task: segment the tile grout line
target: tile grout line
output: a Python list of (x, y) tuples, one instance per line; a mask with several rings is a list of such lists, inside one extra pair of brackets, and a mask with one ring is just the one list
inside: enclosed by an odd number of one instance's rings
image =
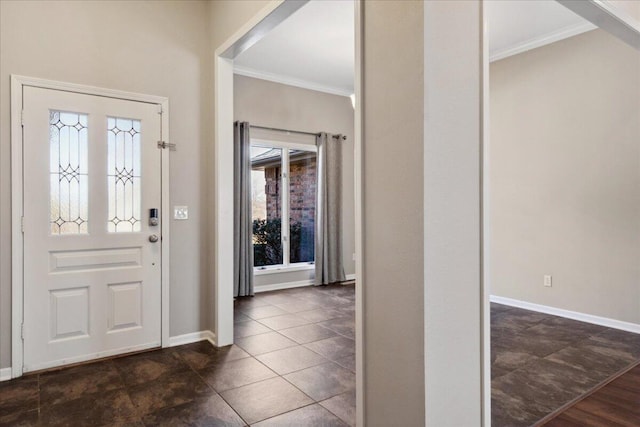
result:
[(38, 403), (37, 407), (38, 415), (38, 421), (39, 421), (41, 414), (41, 394), (40, 375), (42, 374), (37, 374), (37, 383)]
[[(279, 331), (312, 325), (316, 325), (326, 329), (338, 335), (337, 336), (353, 340), (353, 338), (348, 337), (332, 329), (318, 324), (320, 323), (340, 318), (350, 318), (350, 316), (345, 315), (329, 319), (322, 320), (315, 322), (311, 322), (304, 324), (278, 330), (274, 329), (259, 320), (282, 316), (291, 315), (299, 317), (299, 313), (321, 309), (326, 309), (328, 308), (320, 306), (311, 310), (304, 310), (299, 312), (283, 314), (257, 319), (252, 318), (249, 314), (240, 310), (244, 315), (266, 327), (272, 332), (274, 332), (296, 343), (295, 345), (255, 355), (249, 353), (251, 357), (276, 374), (277, 377), (281, 378), (311, 400), (312, 403), (260, 420), (256, 421), (256, 423), (280, 416), (284, 414), (316, 404), (323, 408), (347, 425), (348, 425), (344, 420), (319, 403), (323, 401), (338, 396), (351, 390), (344, 391), (321, 400), (314, 399), (286, 378), (284, 376), (299, 372), (319, 366), (331, 364), (339, 367), (353, 373), (351, 370), (328, 358), (323, 355), (316, 352), (306, 346), (308, 344), (336, 337), (329, 337), (303, 344), (299, 343), (283, 334)], [(279, 374), (259, 360), (257, 356), (283, 350), (290, 349), (297, 347), (302, 347), (323, 358), (326, 362), (296, 370), (283, 375)], [(281, 308), (269, 303), (267, 305), (255, 307), (257, 308), (264, 307), (272, 307)], [(248, 384), (235, 388), (236, 389), (267, 380), (263, 380)], [(235, 344), (240, 348), (246, 351), (242, 346)], [(239, 337), (237, 338), (248, 338), (249, 336)], [(256, 334), (250, 336), (257, 336), (262, 334)], [(345, 307), (350, 304), (344, 304)], [(269, 333), (268, 331), (263, 334)], [(330, 309), (334, 309), (332, 306)]]
[[(249, 426), (249, 424), (237, 411), (224, 397), (221, 393), (216, 390), (204, 379), (200, 373), (187, 363), (187, 364), (199, 378), (223, 400), (229, 407), (245, 424), (245, 426)], [(184, 360), (180, 354), (179, 356), (180, 358)], [(239, 360), (241, 359), (236, 359)]]
[[(115, 371), (119, 378), (122, 384), (122, 388), (124, 391), (130, 403), (136, 414), (136, 417), (145, 427), (146, 425), (143, 420), (143, 415), (140, 414), (135, 404), (134, 404), (129, 391), (129, 387), (127, 386), (122, 373), (115, 363), (112, 361), (115, 359), (109, 359), (108, 362), (113, 365), (112, 367)], [(142, 354), (144, 353), (139, 353)]]
[[(267, 366), (255, 357), (247, 352), (249, 357), (242, 358), (227, 362), (228, 363), (234, 362), (237, 360), (243, 360), (252, 358), (274, 374), (274, 376), (269, 378), (264, 379), (247, 383), (240, 386), (220, 391), (217, 390), (205, 380), (199, 372), (189, 365), (189, 366), (207, 386), (215, 392), (243, 421), (247, 426), (251, 425), (240, 414), (232, 404), (224, 398), (223, 393), (251, 385), (277, 378), (281, 378), (298, 390), (305, 396), (312, 400), (313, 402), (305, 407), (318, 402), (289, 382), (282, 376)], [(278, 416), (283, 414), (278, 414), (255, 422), (259, 422)], [(295, 408), (288, 412), (295, 410), (301, 408)], [(224, 366), (224, 363), (219, 364)], [(215, 364), (211, 366), (217, 365)]]

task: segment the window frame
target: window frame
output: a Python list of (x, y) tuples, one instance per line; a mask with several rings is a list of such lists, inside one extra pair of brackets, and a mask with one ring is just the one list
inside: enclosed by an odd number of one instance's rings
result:
[(250, 147), (270, 148), (281, 149), (282, 153), (281, 167), (282, 171), (280, 182), (281, 188), (281, 204), (282, 208), (281, 217), (281, 240), (283, 256), (282, 257), (283, 263), (274, 265), (253, 267), (254, 275), (261, 275), (287, 272), (311, 270), (315, 269), (315, 252), (313, 261), (293, 263), (290, 262), (290, 184), (289, 176), (290, 168), (290, 150), (298, 150), (316, 153), (316, 162), (317, 160), (317, 146), (314, 144), (308, 144), (284, 141), (275, 139), (256, 138), (250, 137)]

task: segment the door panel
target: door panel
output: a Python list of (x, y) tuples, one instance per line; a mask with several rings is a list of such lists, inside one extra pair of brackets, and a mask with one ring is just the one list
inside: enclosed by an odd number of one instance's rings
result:
[(161, 225), (149, 226), (149, 209), (161, 207), (161, 153), (156, 144), (160, 138), (161, 121), (158, 105), (26, 86), (23, 93), (24, 112), (24, 368), (25, 372), (161, 345), (161, 243), (148, 240), (151, 234), (160, 235)]

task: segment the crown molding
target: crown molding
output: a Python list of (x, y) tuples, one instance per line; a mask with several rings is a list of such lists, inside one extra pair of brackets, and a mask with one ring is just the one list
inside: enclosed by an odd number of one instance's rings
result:
[(500, 50), (490, 55), (490, 62), (499, 60), (537, 48), (574, 36), (596, 29), (597, 27), (591, 23), (585, 22), (558, 30), (523, 42), (511, 47)]
[(234, 65), (234, 74), (273, 82), (302, 88), (326, 93), (336, 95), (349, 97), (354, 92), (331, 86), (323, 85), (313, 82), (307, 80), (297, 79), (290, 77), (261, 71), (250, 68)]

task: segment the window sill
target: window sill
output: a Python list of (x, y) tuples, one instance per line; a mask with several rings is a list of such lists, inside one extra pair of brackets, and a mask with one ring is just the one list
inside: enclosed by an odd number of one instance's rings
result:
[(254, 276), (257, 276), (271, 274), (286, 273), (300, 271), (315, 270), (315, 264), (301, 263), (299, 264), (295, 264), (288, 266), (270, 266), (266, 268), (262, 269), (258, 268), (254, 268)]

